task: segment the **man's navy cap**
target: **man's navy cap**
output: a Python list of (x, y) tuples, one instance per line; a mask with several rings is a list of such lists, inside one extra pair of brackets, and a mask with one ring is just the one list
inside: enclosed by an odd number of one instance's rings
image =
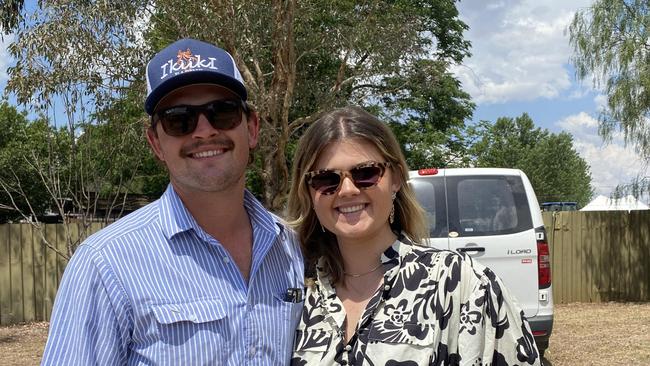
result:
[(215, 84), (228, 88), (240, 97), (245, 102), (247, 98), (247, 92), (241, 75), (231, 55), (225, 51), (211, 44), (192, 39), (181, 39), (168, 46), (155, 55), (147, 65), (146, 74), (148, 94), (145, 103), (145, 110), (150, 116), (161, 99), (168, 94), (178, 88), (194, 84)]

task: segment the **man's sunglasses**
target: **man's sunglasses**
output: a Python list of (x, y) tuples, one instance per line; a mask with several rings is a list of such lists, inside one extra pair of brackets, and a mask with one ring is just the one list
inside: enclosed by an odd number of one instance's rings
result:
[(191, 133), (196, 129), (200, 115), (203, 114), (209, 122), (213, 128), (221, 130), (229, 130), (238, 126), (242, 121), (242, 111), (248, 111), (244, 102), (240, 100), (215, 100), (202, 105), (181, 105), (168, 108), (155, 112), (152, 118), (152, 126), (159, 122), (167, 135), (178, 137), (187, 135)]
[(378, 184), (386, 169), (391, 164), (387, 162), (380, 163), (376, 162), (368, 162), (355, 167), (347, 171), (333, 169), (329, 169), (307, 172), (305, 178), (308, 185), (321, 194), (325, 195), (329, 195), (338, 191), (345, 177), (349, 177), (353, 183), (357, 188), (362, 190), (370, 188)]

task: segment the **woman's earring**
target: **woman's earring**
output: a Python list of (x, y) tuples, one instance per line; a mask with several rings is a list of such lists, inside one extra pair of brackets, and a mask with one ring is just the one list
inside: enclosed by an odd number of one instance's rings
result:
[(322, 224), (319, 223), (321, 228), (322, 232), (325, 233), (325, 230)]
[(392, 205), (391, 210), (389, 216), (389, 223), (392, 224), (394, 223), (395, 208), (394, 201), (396, 197), (397, 192), (393, 192), (391, 197), (392, 201)]

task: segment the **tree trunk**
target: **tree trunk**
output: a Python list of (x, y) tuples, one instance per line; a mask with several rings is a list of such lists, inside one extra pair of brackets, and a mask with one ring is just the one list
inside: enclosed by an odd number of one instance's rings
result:
[(262, 148), (263, 170), (262, 179), (264, 184), (263, 193), (264, 204), (270, 210), (281, 215), (289, 185), (289, 175), (285, 151), (290, 134), (289, 127), (289, 113), (295, 85), (296, 75), (296, 65), (295, 46), (293, 29), (294, 23), (295, 0), (274, 0), (273, 7), (275, 21), (272, 36), (274, 70), (271, 84), (267, 89), (269, 94), (258, 96), (266, 102), (263, 107), (261, 119), (267, 123), (262, 123), (262, 127), (266, 129), (262, 134), (264, 150)]
[[(263, 167), (264, 171), (262, 175), (264, 186), (263, 197), (265, 206), (270, 210), (277, 214), (281, 215), (284, 208), (284, 204), (289, 185), (289, 176), (285, 153), (286, 141), (282, 141), (278, 140), (272, 151), (267, 151), (263, 153)], [(269, 144), (269, 146), (274, 144)]]

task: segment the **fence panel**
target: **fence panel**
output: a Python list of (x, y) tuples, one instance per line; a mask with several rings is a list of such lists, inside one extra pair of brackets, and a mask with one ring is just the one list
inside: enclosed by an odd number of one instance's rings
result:
[(9, 255), (10, 259), (10, 303), (11, 305), (9, 317), (14, 321), (23, 321), (23, 294), (22, 271), (22, 244), (21, 229), (20, 225), (15, 227), (12, 227), (9, 233), (10, 241), (10, 251)]
[[(622, 301), (650, 301), (650, 210), (625, 212), (570, 212), (544, 213), (544, 219), (550, 244), (554, 299), (556, 303)], [(62, 224), (43, 224), (43, 235), (28, 224), (0, 224), (0, 325), (31, 321), (49, 320), (57, 288), (67, 260), (50, 248), (46, 247), (42, 237), (63, 254), (67, 252), (66, 229)], [(69, 225), (69, 230), (74, 239), (83, 233), (76, 225)], [(93, 233), (102, 228), (103, 224), (93, 223), (88, 233)]]
[(10, 227), (7, 225), (0, 225), (0, 324), (10, 324), (14, 321), (11, 315), (11, 280), (10, 249), (11, 243), (9, 239), (10, 232)]
[(37, 230), (32, 230), (32, 241), (34, 257), (34, 269), (33, 273), (34, 279), (34, 312), (35, 319), (46, 319), (45, 297), (46, 299), (45, 286), (46, 283), (45, 278), (45, 247), (42, 243), (41, 238)]
[(621, 301), (650, 301), (650, 210), (645, 211), (569, 212), (544, 213), (544, 219), (551, 247), (551, 260), (553, 279), (553, 294), (555, 303)]
[[(65, 228), (62, 224), (43, 224), (42, 234), (30, 224), (0, 224), (0, 325), (6, 325), (25, 322), (49, 320), (57, 288), (67, 261), (64, 257), (47, 246), (43, 238), (61, 253), (67, 253), (67, 244)], [(74, 241), (79, 237), (81, 231), (77, 225), (69, 225), (70, 234)], [(89, 234), (102, 228), (105, 224), (93, 223), (90, 227)]]

